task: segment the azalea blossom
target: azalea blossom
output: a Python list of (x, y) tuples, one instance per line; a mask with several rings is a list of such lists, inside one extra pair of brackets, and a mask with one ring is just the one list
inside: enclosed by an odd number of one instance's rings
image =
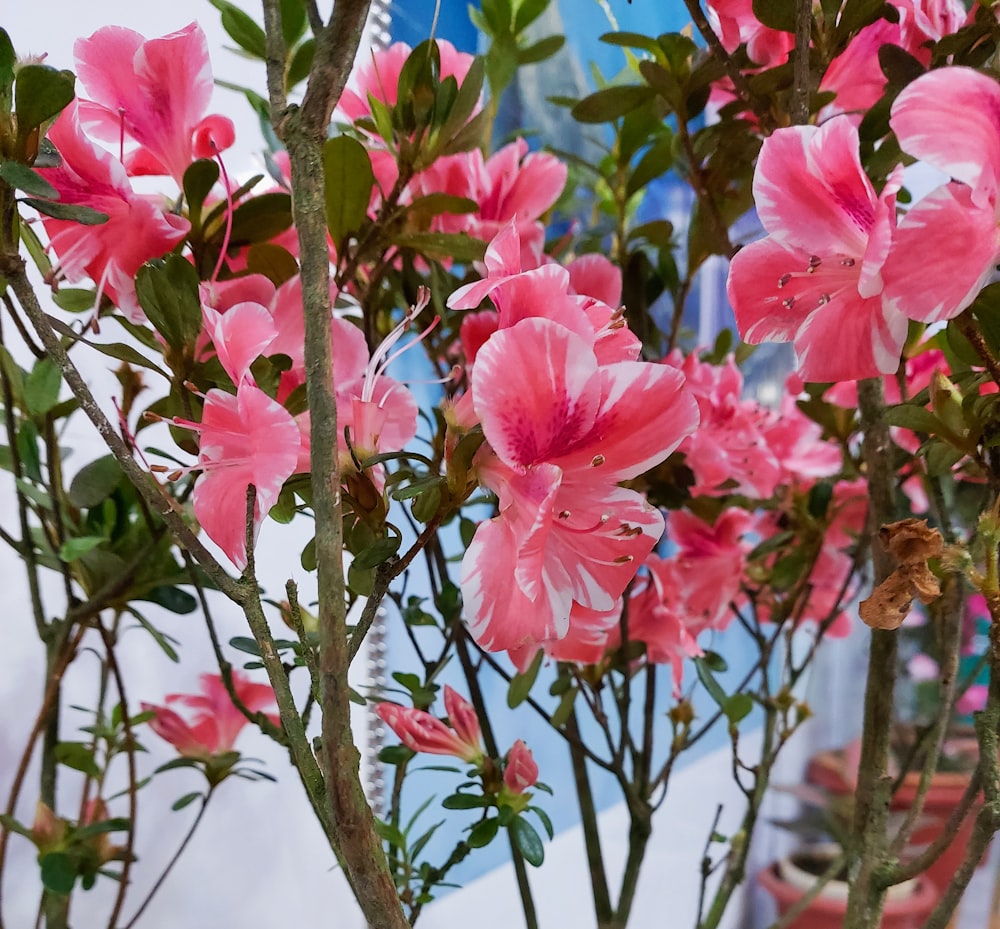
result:
[(868, 377), (895, 372), (907, 331), (907, 319), (895, 303), (886, 298), (882, 270), (890, 250), (895, 224), (895, 195), (902, 181), (902, 167), (894, 169), (881, 194), (877, 196), (859, 161), (857, 131), (850, 119), (840, 116), (818, 127), (800, 126), (779, 129), (764, 142), (755, 173), (753, 189), (758, 212), (768, 237), (744, 247), (732, 260), (727, 289), (742, 339), (752, 344), (768, 341), (794, 341), (801, 376), (808, 381), (836, 381)]
[(483, 756), (479, 738), (478, 723), (474, 730), (470, 725), (466, 710), (457, 694), (452, 693), (450, 701), (458, 719), (462, 731), (450, 729), (442, 722), (431, 714), (419, 709), (406, 707), (390, 702), (380, 702), (375, 707), (375, 712), (395, 733), (405, 745), (413, 751), (454, 756), (470, 763), (479, 763)]
[(1000, 257), (1000, 208), (997, 193), (1000, 182), (1000, 87), (994, 79), (966, 67), (949, 67), (932, 71), (909, 84), (894, 101), (890, 123), (903, 150), (948, 174), (954, 180), (940, 186), (910, 208), (896, 232), (896, 243), (885, 265), (885, 278), (890, 291), (889, 307), (911, 319), (929, 323), (953, 318), (969, 305), (993, 273)]
[(106, 26), (85, 39), (78, 39), (74, 46), (79, 78), (91, 100), (81, 102), (81, 115), (87, 130), (102, 140), (118, 145), (123, 134), (139, 145), (124, 158), (129, 174), (168, 174), (180, 184), (187, 168), (195, 158), (208, 158), (232, 145), (236, 136), (231, 119), (217, 114), (205, 115), (214, 88), (206, 39), (199, 25), (193, 22), (178, 32), (148, 40), (138, 33), (120, 26)]
[(137, 194), (131, 188), (124, 168), (117, 158), (91, 141), (82, 131), (79, 104), (73, 101), (60, 115), (47, 135), (61, 156), (61, 166), (38, 170), (58, 192), (61, 204), (85, 206), (108, 215), (107, 222), (91, 225), (43, 216), (42, 221), (63, 273), (72, 282), (87, 276), (96, 283), (99, 294), (105, 294), (133, 321), (142, 322), (145, 318), (135, 293), (135, 275), (143, 263), (171, 251), (185, 236), (190, 228), (187, 220), (165, 210), (158, 199)]
[[(207, 760), (213, 756), (232, 751), (237, 737), (247, 723), (247, 719), (231, 700), (220, 675), (207, 673), (200, 676), (201, 694), (171, 694), (166, 697), (166, 705), (142, 703), (142, 711), (155, 713), (149, 724), (159, 736), (172, 744), (183, 756)], [(263, 712), (275, 725), (280, 725), (280, 718), (276, 710), (274, 694), (269, 685), (254, 682), (244, 673), (234, 670), (232, 674), (234, 690), (238, 698), (251, 713)]]

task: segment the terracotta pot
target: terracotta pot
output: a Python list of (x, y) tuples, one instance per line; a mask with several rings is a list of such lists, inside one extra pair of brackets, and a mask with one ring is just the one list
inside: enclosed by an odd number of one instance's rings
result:
[[(925, 801), (919, 825), (914, 831), (904, 851), (904, 858), (913, 858), (927, 847), (941, 832), (952, 812), (964, 794), (972, 773), (958, 772), (938, 772), (933, 777)], [(836, 751), (820, 752), (810, 760), (806, 773), (806, 781), (836, 794), (855, 793), (855, 783), (846, 776), (843, 755)], [(977, 805), (973, 805), (955, 834), (953, 840), (926, 873), (927, 878), (942, 889), (949, 884), (962, 860), (973, 830)], [(906, 774), (890, 805), (893, 810), (906, 810), (911, 806), (918, 789), (920, 773), (913, 771)]]
[[(939, 890), (928, 880), (920, 878), (913, 882), (909, 890), (892, 899), (887, 899), (879, 929), (921, 929), (939, 897)], [(847, 887), (841, 882), (831, 882), (817, 898), (789, 925), (786, 929), (842, 929), (846, 912)], [(784, 914), (805, 895), (808, 886), (797, 886), (801, 881), (795, 879), (791, 882), (782, 876), (782, 868), (787, 866), (787, 860), (772, 865), (758, 874), (758, 881), (775, 899), (780, 916)]]

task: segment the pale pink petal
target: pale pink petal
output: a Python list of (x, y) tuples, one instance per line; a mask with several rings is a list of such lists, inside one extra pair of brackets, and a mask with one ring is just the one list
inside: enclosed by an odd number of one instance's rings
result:
[(253, 380), (250, 371), (251, 364), (261, 356), (275, 338), (276, 332), (273, 319), (267, 308), (259, 303), (243, 302), (233, 306), (225, 313), (220, 313), (208, 306), (202, 308), (205, 322), (220, 362), (237, 387), (244, 379)]
[(992, 78), (966, 67), (948, 67), (932, 71), (916, 79), (901, 92), (893, 104), (890, 123), (904, 151), (942, 170), (955, 179), (972, 187), (972, 202), (977, 207), (996, 207), (998, 180), (1000, 172), (1000, 85)]
[(622, 362), (600, 367), (601, 399), (599, 411), (585, 437), (576, 443), (568, 436), (565, 444), (572, 449), (568, 453), (557, 454), (552, 460), (565, 470), (592, 469), (595, 478), (616, 482), (636, 477), (667, 458), (687, 435), (694, 431), (699, 421), (698, 405), (693, 395), (684, 389), (684, 376), (674, 367), (643, 362)]
[(474, 403), (488, 441), (503, 461), (512, 466), (525, 467), (548, 459), (587, 434), (593, 424), (601, 399), (601, 388), (596, 361), (588, 343), (562, 326), (543, 319), (527, 319), (508, 329), (501, 329), (480, 349), (472, 375)]
[(1000, 233), (992, 205), (975, 206), (969, 187), (952, 182), (937, 189), (910, 209), (896, 231), (895, 241), (883, 271), (886, 287), (886, 300), (894, 310), (912, 319), (927, 323), (950, 319), (967, 307), (992, 275), (1000, 253)]
[(601, 301), (611, 307), (616, 307), (621, 303), (622, 291), (622, 274), (620, 268), (603, 255), (598, 253), (591, 253), (580, 256), (572, 261), (567, 268), (569, 274), (570, 286), (577, 294), (589, 296)]
[(753, 187), (755, 201), (763, 226), (776, 241), (801, 253), (827, 256), (838, 252), (859, 258), (863, 253), (874, 217), (875, 193), (860, 164), (857, 130), (846, 117), (830, 119), (822, 127), (800, 126), (779, 129), (765, 140), (758, 160)]

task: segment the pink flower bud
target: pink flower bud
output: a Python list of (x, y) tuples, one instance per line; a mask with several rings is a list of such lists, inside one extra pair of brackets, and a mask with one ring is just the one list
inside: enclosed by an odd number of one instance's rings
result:
[(446, 684), (444, 691), (444, 702), (449, 721), (458, 736), (469, 746), (479, 748), (481, 741), (481, 733), (478, 718), (472, 705)]
[(508, 753), (506, 767), (504, 773), (504, 781), (506, 786), (512, 793), (521, 794), (536, 783), (538, 776), (538, 767), (531, 752), (520, 738), (513, 745)]
[(41, 853), (50, 850), (59, 845), (65, 837), (66, 825), (65, 821), (56, 816), (51, 808), (41, 801), (37, 801), (36, 810), (31, 832), (31, 838)]
[(375, 712), (392, 729), (405, 745), (414, 751), (455, 756), (465, 761), (476, 763), (481, 759), (482, 753), (478, 743), (470, 744), (429, 713), (413, 708), (407, 708), (394, 703), (384, 702), (375, 706)]

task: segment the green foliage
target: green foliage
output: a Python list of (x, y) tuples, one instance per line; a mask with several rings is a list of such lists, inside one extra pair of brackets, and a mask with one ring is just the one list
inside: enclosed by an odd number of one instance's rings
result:
[(340, 135), (324, 142), (323, 155), (324, 183), (327, 224), (334, 242), (340, 249), (348, 235), (357, 232), (367, 217), (367, 210), (375, 180), (368, 152), (360, 142), (348, 136)]

